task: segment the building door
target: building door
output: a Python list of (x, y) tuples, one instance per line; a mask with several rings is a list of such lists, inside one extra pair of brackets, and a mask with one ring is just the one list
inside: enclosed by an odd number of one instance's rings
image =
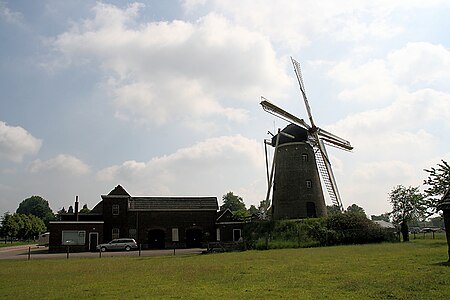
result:
[(233, 241), (236, 242), (240, 241), (241, 237), (241, 229), (233, 229)]
[(315, 204), (314, 202), (308, 202), (306, 203), (307, 213), (307, 217), (310, 218), (317, 218), (317, 216)]
[(93, 232), (89, 233), (89, 249), (90, 251), (94, 251), (98, 250), (96, 248), (98, 244), (98, 233), (96, 232)]
[(159, 229), (153, 229), (148, 232), (148, 244), (150, 249), (164, 249), (165, 247), (165, 233), (163, 230)]
[(189, 248), (200, 248), (202, 245), (202, 230), (197, 228), (193, 228), (191, 229), (187, 229), (186, 232), (186, 247)]

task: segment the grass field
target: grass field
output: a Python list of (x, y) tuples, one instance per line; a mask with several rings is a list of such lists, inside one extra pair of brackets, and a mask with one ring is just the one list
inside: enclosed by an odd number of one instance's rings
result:
[(0, 299), (79, 299), (94, 298), (123, 299), (139, 298), (150, 299), (272, 299), (276, 298), (293, 299), (450, 299), (450, 268), (447, 264), (447, 245), (445, 239), (428, 240), (420, 239), (405, 243), (360, 245), (313, 248), (273, 250), (191, 256), (153, 257), (124, 257), (57, 260), (0, 261)]
[(16, 241), (12, 242), (12, 243), (8, 241), (9, 242), (5, 243), (4, 240), (0, 242), (0, 248), (15, 246), (24, 245), (36, 245), (37, 243), (37, 241), (29, 241), (21, 242), (23, 241), (18, 242)]

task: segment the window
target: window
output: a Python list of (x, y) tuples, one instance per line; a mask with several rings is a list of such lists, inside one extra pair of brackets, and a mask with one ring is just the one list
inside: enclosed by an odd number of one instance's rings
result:
[(112, 231), (112, 239), (118, 239), (119, 237), (119, 228), (113, 228)]
[(115, 215), (119, 215), (119, 205), (115, 204), (113, 205), (112, 206), (112, 214)]
[(174, 242), (178, 242), (179, 240), (179, 235), (178, 228), (172, 228), (172, 241)]
[(136, 229), (129, 229), (129, 238), (136, 239), (137, 234), (135, 233), (137, 233)]
[(233, 241), (235, 241), (235, 242), (240, 240), (241, 238), (241, 229), (233, 229)]
[(303, 162), (307, 162), (308, 160), (308, 154), (302, 154), (302, 160)]
[(85, 231), (62, 231), (62, 244), (65, 245), (85, 245)]
[(309, 188), (307, 189), (312, 188), (312, 181), (310, 180), (306, 180), (306, 187)]
[(220, 235), (221, 231), (220, 233), (220, 228), (217, 228), (216, 231), (216, 240), (219, 241), (220, 241), (221, 237)]

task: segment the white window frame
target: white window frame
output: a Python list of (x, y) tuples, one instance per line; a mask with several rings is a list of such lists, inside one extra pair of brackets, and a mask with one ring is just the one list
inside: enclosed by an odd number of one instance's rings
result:
[(136, 239), (137, 234), (137, 230), (133, 228), (130, 228), (129, 231), (129, 238)]
[(179, 242), (179, 232), (178, 228), (172, 228), (172, 241), (175, 242)]
[[(62, 245), (68, 245), (66, 246), (77, 245), (85, 245), (86, 243), (86, 231), (67, 230), (63, 230), (61, 235), (62, 237)], [(68, 239), (70, 238), (64, 234), (71, 235), (72, 239)]]
[(112, 231), (112, 239), (116, 239), (120, 238), (120, 229), (118, 228), (113, 228)]
[(216, 231), (216, 240), (219, 241), (221, 240), (221, 232), (220, 228), (217, 228)]
[(113, 204), (112, 207), (112, 215), (119, 215), (119, 205), (117, 204)]

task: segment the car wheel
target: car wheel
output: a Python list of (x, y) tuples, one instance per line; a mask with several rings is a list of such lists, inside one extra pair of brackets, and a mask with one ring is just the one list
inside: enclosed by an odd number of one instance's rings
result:
[(101, 251), (104, 252), (107, 250), (106, 247), (101, 247)]
[(126, 246), (125, 249), (126, 251), (130, 251), (131, 249), (131, 247), (130, 246)]

